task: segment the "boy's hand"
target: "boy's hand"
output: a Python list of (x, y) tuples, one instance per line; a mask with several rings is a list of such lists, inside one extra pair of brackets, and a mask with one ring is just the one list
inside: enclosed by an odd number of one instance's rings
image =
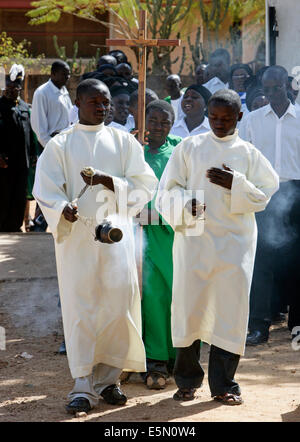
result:
[(88, 176), (82, 171), (80, 174), (86, 184), (92, 186), (96, 185), (101, 184), (108, 188), (110, 190), (114, 191), (114, 186), (112, 177), (110, 175), (106, 175), (97, 170), (95, 170), (94, 175), (90, 176)]
[(231, 190), (232, 186), (233, 176), (233, 170), (228, 167), (224, 164), (222, 165), (225, 170), (224, 170), (217, 168), (211, 168), (207, 170), (207, 174), (206, 175), (210, 182), (215, 183), (213, 184), (219, 185), (227, 189)]
[(78, 219), (76, 215), (77, 213), (77, 206), (73, 205), (70, 203), (68, 204), (67, 204), (63, 210), (63, 214), (66, 220), (72, 223), (77, 221)]

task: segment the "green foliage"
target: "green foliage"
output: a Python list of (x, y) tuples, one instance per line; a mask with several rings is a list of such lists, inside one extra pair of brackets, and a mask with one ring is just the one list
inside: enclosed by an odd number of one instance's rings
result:
[(8, 37), (6, 32), (2, 32), (0, 35), (0, 65), (5, 68), (6, 72), (8, 72), (13, 63), (22, 64), (24, 67), (26, 72), (28, 73), (35, 67), (39, 66), (44, 57), (43, 54), (33, 58), (30, 54), (29, 50), (31, 43), (26, 40), (24, 40), (18, 43), (14, 41), (11, 37)]
[[(113, 3), (103, 0), (40, 0), (30, 3), (35, 8), (27, 13), (30, 18), (29, 23), (35, 25), (50, 22), (57, 22), (63, 13), (71, 14), (81, 18), (92, 20), (113, 30), (120, 37), (130, 39), (134, 39), (138, 38), (138, 9), (144, 9), (148, 11), (148, 37), (154, 38), (168, 39), (172, 33), (183, 29), (185, 19), (189, 16), (193, 0), (178, 0), (175, 2), (172, 0), (147, 0), (143, 1), (137, 0), (122, 0)], [(154, 73), (160, 73), (164, 72), (171, 73), (171, 66), (175, 61), (170, 59), (175, 47), (153, 47), (148, 50), (148, 58), (152, 51), (154, 61), (151, 68)], [(109, 23), (104, 22), (98, 14), (107, 10), (114, 19)], [(136, 47), (134, 51), (137, 57), (138, 50)], [(178, 31), (178, 38), (181, 36)]]
[(73, 54), (71, 58), (67, 58), (66, 49), (64, 46), (60, 47), (58, 43), (57, 35), (53, 35), (53, 40), (54, 46), (58, 57), (67, 62), (70, 68), (71, 74), (76, 75), (80, 75), (85, 72), (89, 72), (96, 69), (97, 60), (99, 59), (100, 55), (100, 48), (97, 48), (95, 56), (90, 59), (87, 64), (83, 65), (82, 59), (77, 60), (79, 46), (77, 41), (74, 42), (73, 47)]

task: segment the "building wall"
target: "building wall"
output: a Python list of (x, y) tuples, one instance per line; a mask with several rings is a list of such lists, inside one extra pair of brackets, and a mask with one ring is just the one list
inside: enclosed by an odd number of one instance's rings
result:
[(270, 6), (275, 6), (278, 24), (279, 36), (277, 39), (276, 48), (276, 63), (283, 66), (291, 73), (293, 67), (300, 66), (300, 23), (299, 19), (300, 15), (300, 0), (269, 0)]
[[(40, 54), (44, 54), (46, 58), (58, 58), (53, 43), (53, 35), (57, 35), (59, 46), (65, 46), (67, 55), (70, 59), (73, 55), (73, 46), (75, 41), (78, 41), (79, 46), (78, 57), (86, 58), (95, 56), (97, 48), (96, 46), (100, 46), (103, 54), (107, 49), (101, 46), (105, 44), (105, 40), (108, 36), (108, 30), (103, 25), (89, 21), (85, 19), (80, 19), (71, 15), (63, 14), (58, 23), (48, 23), (36, 26), (28, 25), (29, 18), (25, 15), (29, 8), (24, 8), (25, 2), (17, 2), (11, 1), (11, 5), (17, 4), (23, 5), (23, 8), (15, 8), (1, 7), (3, 5), (9, 5), (9, 2), (0, 2), (0, 32), (4, 31), (17, 42), (19, 42), (25, 39), (31, 42), (30, 52), (35, 56)], [(106, 22), (108, 14), (104, 14), (101, 18)]]

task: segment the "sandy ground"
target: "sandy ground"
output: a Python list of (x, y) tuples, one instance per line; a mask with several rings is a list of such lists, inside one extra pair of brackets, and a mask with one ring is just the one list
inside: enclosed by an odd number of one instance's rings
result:
[[(192, 402), (178, 403), (171, 398), (177, 389), (171, 377), (166, 389), (161, 391), (151, 391), (146, 388), (137, 374), (133, 375), (128, 383), (122, 386), (128, 397), (127, 405), (122, 407), (109, 406), (100, 400), (99, 405), (85, 417), (73, 417), (67, 414), (64, 407), (67, 402), (67, 395), (74, 384), (68, 368), (67, 358), (58, 354), (58, 349), (63, 337), (60, 314), (57, 306), (58, 296), (52, 237), (48, 234), (18, 234), (16, 235), (0, 235), (0, 326), (5, 329), (5, 349), (0, 349), (0, 422), (50, 422), (85, 421), (109, 423), (130, 422), (300, 422), (300, 351), (293, 350), (288, 330), (285, 323), (273, 325), (269, 342), (253, 348), (247, 348), (245, 356), (241, 360), (236, 379), (240, 384), (244, 401), (243, 406), (233, 407), (223, 406), (211, 399), (206, 376), (202, 387), (198, 390), (196, 399)], [(201, 360), (206, 373), (209, 347), (205, 344), (202, 350)]]

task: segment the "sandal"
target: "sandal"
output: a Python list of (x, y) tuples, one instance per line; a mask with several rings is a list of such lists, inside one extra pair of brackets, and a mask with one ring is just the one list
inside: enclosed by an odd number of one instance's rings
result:
[(243, 400), (241, 396), (230, 393), (226, 393), (223, 395), (215, 396), (214, 399), (215, 400), (225, 405), (229, 405), (232, 406), (237, 405), (241, 405), (243, 402)]
[(179, 388), (175, 394), (173, 395), (173, 399), (179, 401), (189, 401), (195, 399), (195, 396), (196, 388), (187, 389)]
[(152, 373), (154, 372), (150, 373), (146, 376), (146, 384), (149, 389), (154, 389), (158, 390), (163, 389), (166, 387), (166, 377), (160, 373)]

